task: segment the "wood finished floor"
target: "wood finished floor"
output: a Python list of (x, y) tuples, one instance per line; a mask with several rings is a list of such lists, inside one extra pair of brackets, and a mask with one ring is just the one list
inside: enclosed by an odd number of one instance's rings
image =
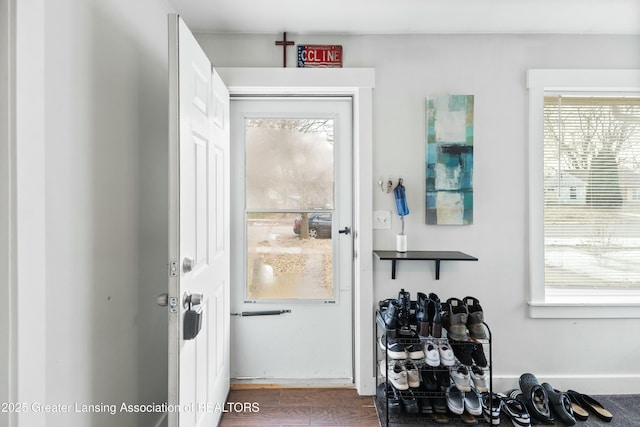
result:
[[(231, 389), (226, 406), (230, 411), (223, 414), (220, 426), (224, 427), (277, 426), (375, 427), (380, 426), (372, 396), (359, 397), (355, 389), (309, 388), (253, 388), (251, 389)], [(233, 411), (234, 406), (239, 409), (246, 407), (259, 408), (259, 411)]]

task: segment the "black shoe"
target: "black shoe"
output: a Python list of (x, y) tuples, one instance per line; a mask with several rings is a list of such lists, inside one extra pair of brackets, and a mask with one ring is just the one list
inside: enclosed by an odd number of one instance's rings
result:
[(397, 302), (397, 312), (398, 328), (410, 328), (411, 306), (410, 293), (401, 288), (401, 290), (398, 295)]
[(436, 371), (433, 369), (429, 369), (425, 366), (420, 370), (421, 376), (421, 389), (426, 392), (437, 392), (439, 389), (438, 385), (438, 381), (436, 377)]
[(472, 356), (474, 348), (474, 344), (472, 342), (460, 341), (449, 341), (449, 344), (454, 354), (458, 360), (462, 365), (469, 366), (473, 365), (473, 361)]
[(423, 396), (421, 396), (416, 398), (419, 406), (420, 413), (425, 414), (433, 414), (434, 410), (431, 398)]
[(448, 413), (448, 407), (447, 402), (445, 397), (437, 397), (432, 399), (432, 403), (434, 410), (434, 412), (440, 414), (444, 414)]
[(387, 330), (395, 330), (397, 327), (397, 316), (398, 310), (397, 305), (395, 301), (391, 301), (386, 309), (380, 313), (385, 324)]
[(400, 343), (404, 344), (406, 350), (410, 359), (417, 360), (425, 358), (425, 354), (423, 349), (423, 345), (418, 335), (414, 330), (410, 329), (400, 329), (398, 332), (398, 338)]
[(572, 426), (576, 424), (576, 420), (574, 415), (570, 398), (567, 394), (555, 389), (548, 383), (542, 383), (542, 386), (546, 391), (553, 411), (559, 420), (567, 426)]
[(427, 306), (429, 302), (427, 296), (423, 293), (418, 292), (417, 296), (415, 313), (416, 321), (417, 331), (420, 336), (424, 337), (428, 337), (431, 332), (431, 318), (428, 313)]
[[(440, 391), (444, 391), (445, 392), (449, 389), (451, 382), (450, 374), (448, 369), (446, 370), (436, 370), (436, 377), (438, 385), (440, 389)], [(445, 404), (446, 406), (446, 401)]]
[(481, 368), (486, 368), (488, 367), (488, 363), (484, 352), (483, 345), (474, 343), (473, 345), (473, 349), (471, 353), (472, 358), (476, 365)]
[(551, 411), (548, 396), (545, 389), (539, 384), (537, 379), (532, 373), (526, 373), (521, 375), (519, 381), (520, 389), (522, 392), (517, 398), (525, 404), (531, 417), (539, 420), (545, 423), (552, 424), (556, 421)]
[(400, 343), (400, 341), (398, 338), (384, 335), (380, 337), (379, 342), (380, 347), (382, 350), (386, 350), (388, 358), (395, 360), (401, 360), (406, 359), (406, 354), (405, 345)]
[(376, 394), (378, 401), (383, 405), (388, 405), (389, 413), (395, 414), (399, 414), (401, 410), (400, 400), (400, 396), (398, 391), (394, 387), (389, 384), (387, 387), (385, 383), (381, 383), (377, 388), (377, 392)]
[(567, 393), (574, 399), (574, 398), (579, 402), (582, 407), (595, 415), (602, 420), (606, 422), (611, 422), (614, 416), (600, 403), (592, 397), (588, 395), (577, 392), (573, 390), (569, 390)]
[(580, 421), (585, 421), (589, 418), (589, 413), (584, 405), (584, 402), (582, 401), (581, 394), (577, 392), (569, 389), (566, 393), (570, 399), (572, 406), (573, 413), (576, 419)]
[(431, 323), (431, 335), (436, 338), (441, 338), (442, 325), (441, 314), (442, 309), (442, 305), (438, 296), (434, 293), (430, 293), (428, 296), (428, 318)]
[(416, 399), (414, 394), (412, 390), (404, 390), (399, 392), (400, 396), (400, 400), (402, 409), (405, 413), (412, 414), (419, 414), (419, 407)]

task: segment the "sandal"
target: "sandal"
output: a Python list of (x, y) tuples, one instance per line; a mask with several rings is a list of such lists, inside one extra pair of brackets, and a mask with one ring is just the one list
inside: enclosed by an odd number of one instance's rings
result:
[(582, 421), (586, 421), (589, 415), (588, 411), (582, 405), (580, 393), (578, 393), (572, 390), (568, 390), (566, 393), (570, 399), (572, 407), (573, 412), (576, 419)]
[(568, 426), (572, 426), (576, 424), (576, 420), (574, 416), (571, 401), (567, 394), (553, 388), (550, 384), (545, 382), (541, 385), (546, 391), (553, 410), (557, 416), (559, 420)]
[(612, 422), (613, 416), (609, 411), (604, 408), (602, 404), (589, 395), (579, 393), (573, 390), (569, 390), (567, 393), (571, 396), (573, 394), (583, 408), (587, 409), (601, 419), (606, 422)]
[(530, 415), (539, 420), (546, 423), (553, 424), (555, 420), (550, 408), (548, 396), (545, 389), (540, 385), (536, 377), (530, 373), (526, 373), (521, 375), (519, 382), (521, 392), (523, 394), (518, 398), (523, 401), (526, 405)]
[(521, 401), (510, 396), (508, 397), (503, 394), (499, 393), (497, 395), (501, 400), (501, 408), (504, 413), (508, 415), (515, 427), (530, 427), (531, 425), (530, 416), (524, 403)]

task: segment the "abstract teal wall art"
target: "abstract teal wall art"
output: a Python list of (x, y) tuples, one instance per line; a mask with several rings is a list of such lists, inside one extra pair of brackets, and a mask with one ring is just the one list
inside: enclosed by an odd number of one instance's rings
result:
[(473, 181), (474, 95), (445, 95), (427, 98), (426, 173), (426, 224), (437, 224), (465, 225), (473, 223)]

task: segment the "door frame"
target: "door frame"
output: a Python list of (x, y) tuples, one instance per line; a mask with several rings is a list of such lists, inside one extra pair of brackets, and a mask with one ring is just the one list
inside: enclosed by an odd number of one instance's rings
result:
[(351, 96), (353, 100), (353, 218), (353, 243), (354, 257), (353, 272), (354, 382), (359, 395), (375, 395), (374, 314), (372, 264), (373, 260), (372, 245), (372, 189), (373, 103), (373, 90), (375, 86), (375, 70), (370, 68), (345, 69), (341, 68), (328, 69), (278, 68), (216, 68), (232, 95), (336, 95)]

